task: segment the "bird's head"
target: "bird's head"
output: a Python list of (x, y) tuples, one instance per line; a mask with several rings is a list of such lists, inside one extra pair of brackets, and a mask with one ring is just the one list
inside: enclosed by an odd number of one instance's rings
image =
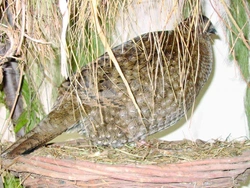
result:
[(216, 32), (216, 30), (211, 22), (206, 16), (202, 15), (197, 15), (199, 16), (191, 16), (187, 18), (178, 25), (178, 29), (182, 32), (197, 32), (199, 34), (215, 34)]

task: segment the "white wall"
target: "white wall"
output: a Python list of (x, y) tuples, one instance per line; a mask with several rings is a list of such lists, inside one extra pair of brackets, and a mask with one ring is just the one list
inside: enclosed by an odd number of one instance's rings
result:
[(0, 129), (0, 138), (1, 142), (10, 141), (10, 142), (14, 142), (15, 140), (15, 135), (13, 131), (13, 127), (12, 125), (8, 126), (6, 125), (9, 125), (5, 122), (7, 122), (7, 111), (4, 105), (2, 104), (0, 104), (0, 126), (1, 124)]

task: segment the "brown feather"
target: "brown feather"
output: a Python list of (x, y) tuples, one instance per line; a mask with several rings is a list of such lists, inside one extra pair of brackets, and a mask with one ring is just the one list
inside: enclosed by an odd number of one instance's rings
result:
[(139, 106), (142, 114), (139, 114), (127, 92), (126, 87), (107, 53), (98, 58), (97, 60), (82, 68), (82, 70), (74, 75), (68, 80), (64, 82), (59, 90), (59, 96), (54, 108), (36, 128), (15, 143), (3, 153), (4, 155), (11, 156), (15, 156), (31, 150), (44, 144), (74, 125), (81, 121), (77, 128), (86, 133), (92, 143), (96, 145), (106, 145), (114, 147), (119, 147), (126, 143), (143, 139), (147, 136), (167, 128), (176, 123), (192, 106), (198, 93), (206, 82), (212, 70), (213, 54), (210, 36), (213, 26), (205, 16), (201, 16), (192, 22), (191, 17), (185, 20), (176, 27), (174, 31), (163, 31), (148, 33), (137, 37), (112, 49), (113, 52), (129, 84), (138, 106)]

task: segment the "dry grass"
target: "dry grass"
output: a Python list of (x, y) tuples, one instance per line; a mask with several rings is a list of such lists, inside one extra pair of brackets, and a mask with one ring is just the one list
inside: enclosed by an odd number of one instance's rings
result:
[(128, 145), (121, 148), (97, 147), (89, 145), (86, 137), (85, 139), (75, 140), (77, 141), (68, 142), (60, 144), (59, 143), (48, 146), (35, 151), (32, 155), (35, 156), (49, 156), (54, 158), (65, 159), (70, 159), (78, 161), (88, 161), (100, 163), (111, 164), (154, 164), (158, 165), (163, 164), (170, 164), (175, 163), (197, 161), (207, 159), (211, 159), (231, 157), (235, 157), (241, 155), (245, 151), (250, 149), (250, 140), (239, 142), (224, 142), (216, 140), (212, 143), (204, 142), (200, 140), (194, 142), (187, 140), (168, 142), (170, 141), (161, 141), (151, 140), (147, 143), (137, 143), (138, 146)]
[(238, 142), (228, 142), (214, 141), (214, 143), (206, 143), (201, 141), (193, 142), (187, 140), (174, 142), (163, 142), (149, 141), (147, 144), (135, 146), (128, 145), (118, 149), (104, 148), (100, 148), (89, 146), (86, 139), (76, 141), (53, 145), (41, 148), (30, 154), (25, 156), (20, 156), (12, 160), (6, 160), (2, 161), (3, 168), (18, 172), (24, 186), (41, 187), (50, 186), (57, 187), (61, 187), (62, 183), (66, 187), (84, 187), (91, 186), (98, 187), (102, 186), (109, 187), (129, 187), (133, 186), (160, 187), (164, 186), (173, 187), (207, 187), (211, 188), (220, 187), (224, 188), (231, 187), (236, 187), (249, 176), (249, 170), (246, 170), (250, 167), (249, 156), (250, 141)]

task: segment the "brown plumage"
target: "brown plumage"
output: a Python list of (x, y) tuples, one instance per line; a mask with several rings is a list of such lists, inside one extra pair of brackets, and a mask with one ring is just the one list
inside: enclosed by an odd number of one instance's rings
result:
[[(119, 147), (126, 143), (143, 139), (147, 136), (167, 128), (177, 122), (190, 108), (194, 102), (196, 97), (210, 75), (212, 67), (213, 57), (210, 35), (216, 31), (206, 16), (199, 16), (197, 17), (190, 17), (179, 24), (174, 31), (162, 31), (149, 33), (139, 36), (112, 49), (115, 56), (126, 79), (129, 84), (137, 104), (140, 109), (140, 113), (135, 107), (119, 74), (110, 59), (108, 54), (106, 53), (74, 75), (68, 80), (63, 83), (59, 90), (59, 96), (53, 109), (33, 130), (17, 141), (9, 148), (4, 152), (3, 156), (8, 156), (13, 157), (27, 152), (44, 144), (63, 132), (72, 127), (76, 128), (76, 123), (81, 131), (86, 133), (92, 143), (96, 145), (108, 145), (114, 147)], [(77, 123), (81, 120), (81, 124)]]

